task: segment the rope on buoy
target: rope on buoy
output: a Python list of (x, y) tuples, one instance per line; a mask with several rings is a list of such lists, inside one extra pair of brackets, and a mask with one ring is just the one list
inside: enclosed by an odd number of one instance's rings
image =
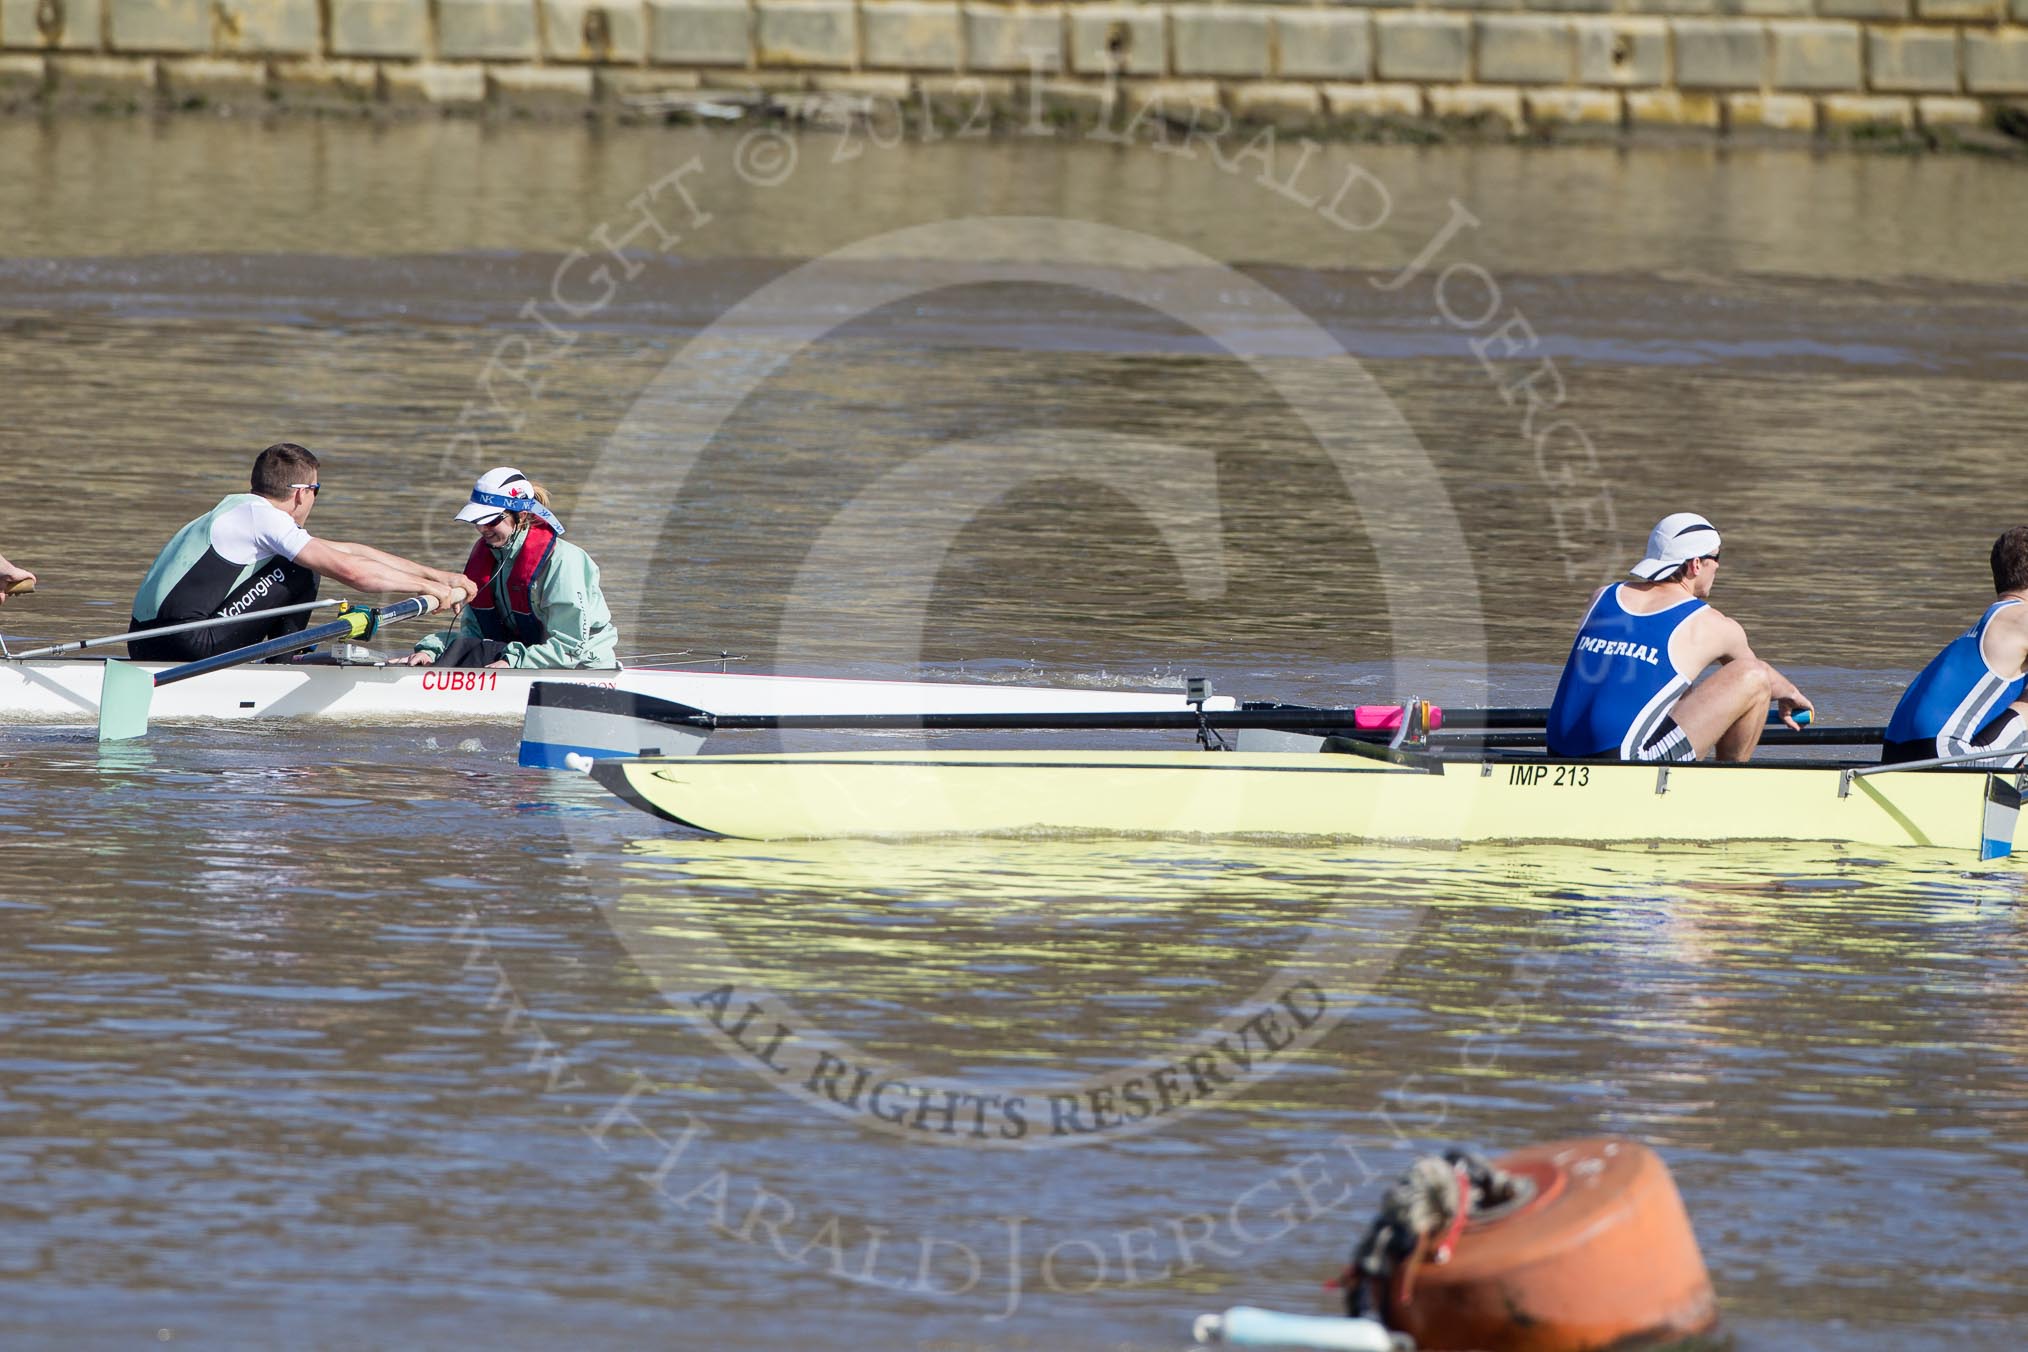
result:
[(1380, 1209), (1356, 1246), (1340, 1282), (1345, 1287), (1348, 1316), (1391, 1319), (1394, 1305), (1412, 1302), (1415, 1269), (1422, 1261), (1445, 1263), (1470, 1216), (1516, 1201), (1526, 1182), (1502, 1171), (1476, 1152), (1453, 1147), (1442, 1154), (1422, 1157), (1385, 1194)]

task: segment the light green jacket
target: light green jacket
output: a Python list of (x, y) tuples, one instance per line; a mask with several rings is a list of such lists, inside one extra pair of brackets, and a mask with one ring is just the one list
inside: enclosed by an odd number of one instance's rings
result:
[[(598, 567), (581, 547), (559, 538), (530, 588), (530, 600), (535, 613), (547, 629), (547, 637), (540, 644), (509, 643), (503, 656), (510, 666), (520, 668), (593, 668), (617, 666), (618, 636), (602, 593)], [(495, 561), (493, 600), (502, 615), (508, 614), (507, 581), (527, 533), (523, 530), (501, 551), (492, 551)], [(461, 634), (477, 638), (483, 636), (474, 612), (469, 607), (460, 614), (458, 628), (428, 635), (415, 644), (416, 651), (439, 655)]]

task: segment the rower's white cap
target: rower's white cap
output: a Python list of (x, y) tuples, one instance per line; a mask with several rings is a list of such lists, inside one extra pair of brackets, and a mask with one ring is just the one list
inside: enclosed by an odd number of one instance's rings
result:
[(514, 499), (528, 498), (528, 507), (517, 507), (513, 510), (534, 510), (536, 505), (531, 482), (518, 469), (503, 466), (486, 472), (475, 483), (470, 501), (456, 513), (456, 520), (473, 523), (492, 517), (507, 509)]
[(1650, 533), (1645, 557), (1628, 570), (1633, 576), (1649, 582), (1674, 571), (1690, 560), (1719, 553), (1721, 538), (1715, 528), (1700, 514), (1681, 511), (1664, 517)]

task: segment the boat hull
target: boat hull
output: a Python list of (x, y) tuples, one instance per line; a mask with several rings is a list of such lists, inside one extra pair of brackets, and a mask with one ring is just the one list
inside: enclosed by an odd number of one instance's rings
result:
[[(1073, 712), (1179, 710), (1187, 707), (1182, 693), (1068, 689), (979, 683), (854, 680), (655, 668), (571, 670), (487, 669), (293, 663), (234, 667), (155, 689), (151, 700), (150, 722), (287, 717), (442, 722), (522, 718), (536, 681), (631, 691), (719, 713), (740, 714)], [(105, 663), (99, 660), (0, 661), (0, 722), (87, 723), (97, 720)], [(166, 669), (162, 664), (131, 664), (152, 672)]]
[(1230, 836), (1295, 836), (1434, 843), (1822, 840), (1872, 846), (1926, 846), (1990, 857), (2010, 852), (2021, 797), (2012, 777), (1973, 771), (1916, 772), (1857, 777), (1833, 767), (1798, 765), (1635, 765), (1492, 759), (1398, 764), (1356, 755), (1281, 753), (972, 751), (951, 753), (863, 752), (673, 758), (602, 762), (593, 772), (600, 782), (643, 810), (714, 834), (758, 839), (1026, 832)]

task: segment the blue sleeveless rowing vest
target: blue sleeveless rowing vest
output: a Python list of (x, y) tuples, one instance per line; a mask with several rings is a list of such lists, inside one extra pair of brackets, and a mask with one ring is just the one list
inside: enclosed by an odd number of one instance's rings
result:
[(1955, 741), (1968, 741), (2021, 694), (2028, 679), (2003, 676), (1990, 670), (1981, 652), (1983, 635), (1994, 616), (2004, 607), (2022, 603), (2011, 599), (1994, 602), (1971, 629), (1948, 643), (1911, 683), (1896, 707), (1886, 731), (1886, 742), (1928, 741), (1946, 736)]
[(1652, 614), (1634, 614), (1620, 605), (1617, 584), (1602, 591), (1586, 616), (1570, 652), (1547, 718), (1547, 748), (1551, 755), (1571, 758), (1616, 755), (1629, 760), (1645, 745), (1697, 673), (1678, 672), (1668, 648), (1675, 629), (1707, 604), (1695, 598)]

